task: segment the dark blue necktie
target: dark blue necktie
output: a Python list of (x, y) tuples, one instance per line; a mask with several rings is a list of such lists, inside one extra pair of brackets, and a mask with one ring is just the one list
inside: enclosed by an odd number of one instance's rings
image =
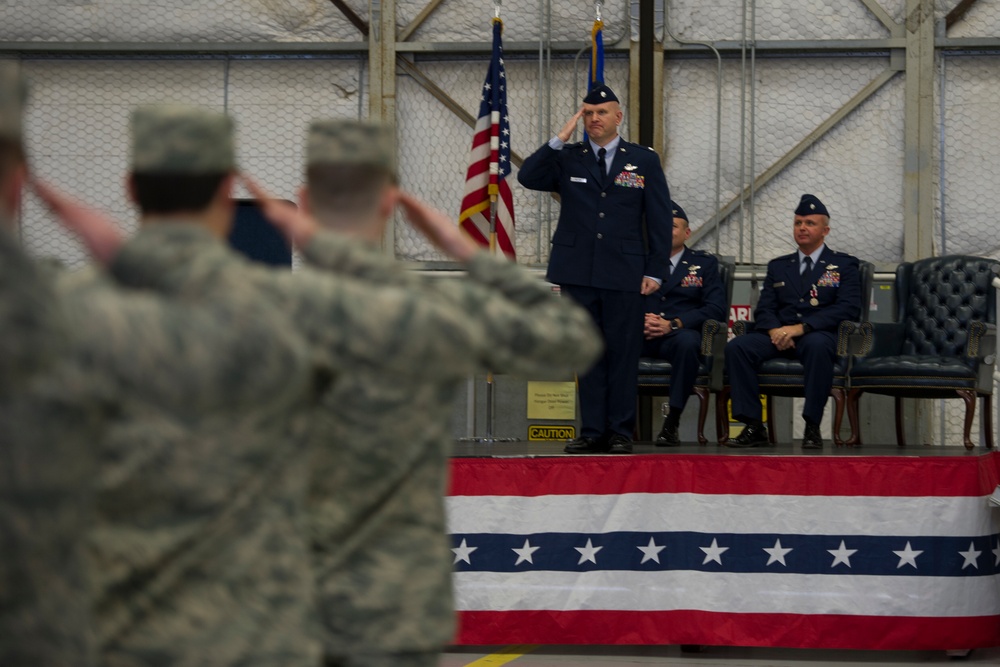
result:
[(598, 150), (600, 174), (601, 176), (600, 182), (603, 184), (606, 180), (607, 173), (606, 156), (606, 149), (603, 147)]

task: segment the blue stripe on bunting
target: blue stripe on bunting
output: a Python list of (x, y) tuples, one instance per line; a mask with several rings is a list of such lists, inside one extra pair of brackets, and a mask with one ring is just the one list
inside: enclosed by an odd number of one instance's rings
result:
[[(959, 537), (762, 534), (675, 532), (626, 532), (596, 533), (541, 533), (526, 535), (482, 533), (455, 534), (450, 537), (458, 560), (454, 567), (459, 572), (513, 572), (535, 570), (582, 572), (601, 570), (665, 571), (676, 570), (745, 573), (792, 573), (797, 574), (960, 577), (991, 576), (1000, 573), (1000, 535)], [(528, 547), (539, 547), (530, 553), (531, 561), (517, 562), (528, 541)], [(596, 562), (578, 562), (590, 552)], [(704, 561), (711, 554), (717, 554), (717, 560)], [(659, 562), (652, 558), (642, 559), (648, 554), (655, 554)], [(838, 557), (830, 551), (841, 554), (840, 562), (834, 564)]]

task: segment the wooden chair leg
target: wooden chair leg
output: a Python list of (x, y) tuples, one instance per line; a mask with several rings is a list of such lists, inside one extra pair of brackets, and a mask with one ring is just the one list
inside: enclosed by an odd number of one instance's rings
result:
[(985, 442), (987, 449), (994, 449), (994, 444), (992, 410), (992, 396), (987, 394), (982, 397), (982, 419), (984, 431)]
[(966, 449), (970, 450), (974, 448), (974, 444), (971, 440), (971, 429), (974, 418), (976, 399), (976, 395), (975, 390), (961, 389), (956, 391), (965, 403), (966, 408), (964, 424), (963, 443)]
[(845, 401), (845, 392), (843, 387), (831, 387), (831, 393), (835, 402), (835, 414), (834, 418), (833, 435), (835, 446), (841, 446), (844, 444), (840, 434), (840, 430), (844, 413)]
[(703, 446), (707, 444), (707, 439), (704, 434), (704, 426), (706, 421), (708, 410), (709, 391), (708, 387), (700, 386), (695, 386), (694, 391), (699, 400), (698, 426), (697, 435), (698, 443)]
[(768, 437), (770, 445), (776, 444), (776, 438), (775, 433), (776, 429), (775, 422), (773, 404), (773, 396), (770, 394), (766, 394), (766, 421), (768, 429)]
[(902, 447), (906, 445), (902, 411), (903, 413), (902, 397), (896, 396), (894, 398), (895, 412), (895, 423), (897, 442), (897, 446)]
[(849, 421), (851, 429), (851, 435), (845, 444), (849, 447), (859, 446), (862, 444), (859, 423), (859, 419), (858, 408), (860, 397), (864, 392), (860, 389), (851, 389), (848, 396), (847, 406)]
[(724, 445), (728, 442), (729, 436), (727, 413), (730, 391), (729, 386), (724, 386), (716, 395), (716, 431), (717, 441), (719, 445)]

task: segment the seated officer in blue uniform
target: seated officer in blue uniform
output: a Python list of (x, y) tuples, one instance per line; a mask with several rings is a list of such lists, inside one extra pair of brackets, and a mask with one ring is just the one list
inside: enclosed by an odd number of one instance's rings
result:
[(678, 427), (681, 414), (693, 390), (700, 361), (701, 327), (707, 319), (724, 320), (727, 306), (724, 286), (719, 276), (717, 259), (714, 255), (685, 247), (685, 242), (690, 238), (691, 232), (687, 215), (677, 203), (672, 201), (673, 227), (673, 241), (669, 275), (657, 291), (645, 297), (646, 315), (645, 314), (643, 356), (668, 360), (671, 365), (671, 380), (668, 412), (656, 440), (656, 446), (676, 446), (680, 444)]
[[(631, 453), (635, 425), (639, 359), (642, 347), (643, 296), (653, 293), (667, 276), (672, 233), (669, 190), (659, 156), (652, 149), (625, 141), (617, 132), (623, 116), (616, 94), (607, 86), (599, 83), (588, 92), (580, 109), (551, 140), (525, 159), (516, 177), (525, 188), (561, 194), (560, 214), (553, 236), (546, 280), (560, 286), (563, 294), (587, 309), (603, 336), (605, 352), (591, 370), (578, 378), (582, 423), (581, 436), (566, 446), (566, 453)], [(581, 118), (589, 138), (584, 142), (567, 144)]]
[(806, 420), (802, 448), (818, 449), (824, 446), (819, 427), (832, 384), (839, 322), (843, 320), (856, 320), (860, 313), (861, 295), (858, 259), (850, 255), (834, 251), (824, 245), (829, 229), (829, 211), (815, 195), (804, 194), (794, 213), (794, 238), (799, 251), (770, 261), (754, 317), (753, 331), (729, 341), (725, 349), (725, 365), (731, 387), (733, 416), (747, 425), (740, 435), (726, 444), (732, 447), (755, 447), (768, 445), (768, 432), (762, 421), (757, 370), (762, 362), (780, 356), (798, 359), (804, 367), (805, 403), (802, 416)]

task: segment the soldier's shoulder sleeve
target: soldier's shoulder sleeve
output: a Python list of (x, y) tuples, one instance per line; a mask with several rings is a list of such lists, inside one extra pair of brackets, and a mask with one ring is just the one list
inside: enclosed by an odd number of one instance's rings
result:
[(456, 291), (455, 299), (470, 320), (478, 323), (490, 342), (482, 351), (489, 370), (520, 374), (547, 375), (586, 370), (601, 351), (602, 343), (589, 315), (569, 298), (559, 296), (542, 278), (507, 260), (490, 256), (482, 251), (469, 264), (468, 281), (453, 281), (452, 289)]

